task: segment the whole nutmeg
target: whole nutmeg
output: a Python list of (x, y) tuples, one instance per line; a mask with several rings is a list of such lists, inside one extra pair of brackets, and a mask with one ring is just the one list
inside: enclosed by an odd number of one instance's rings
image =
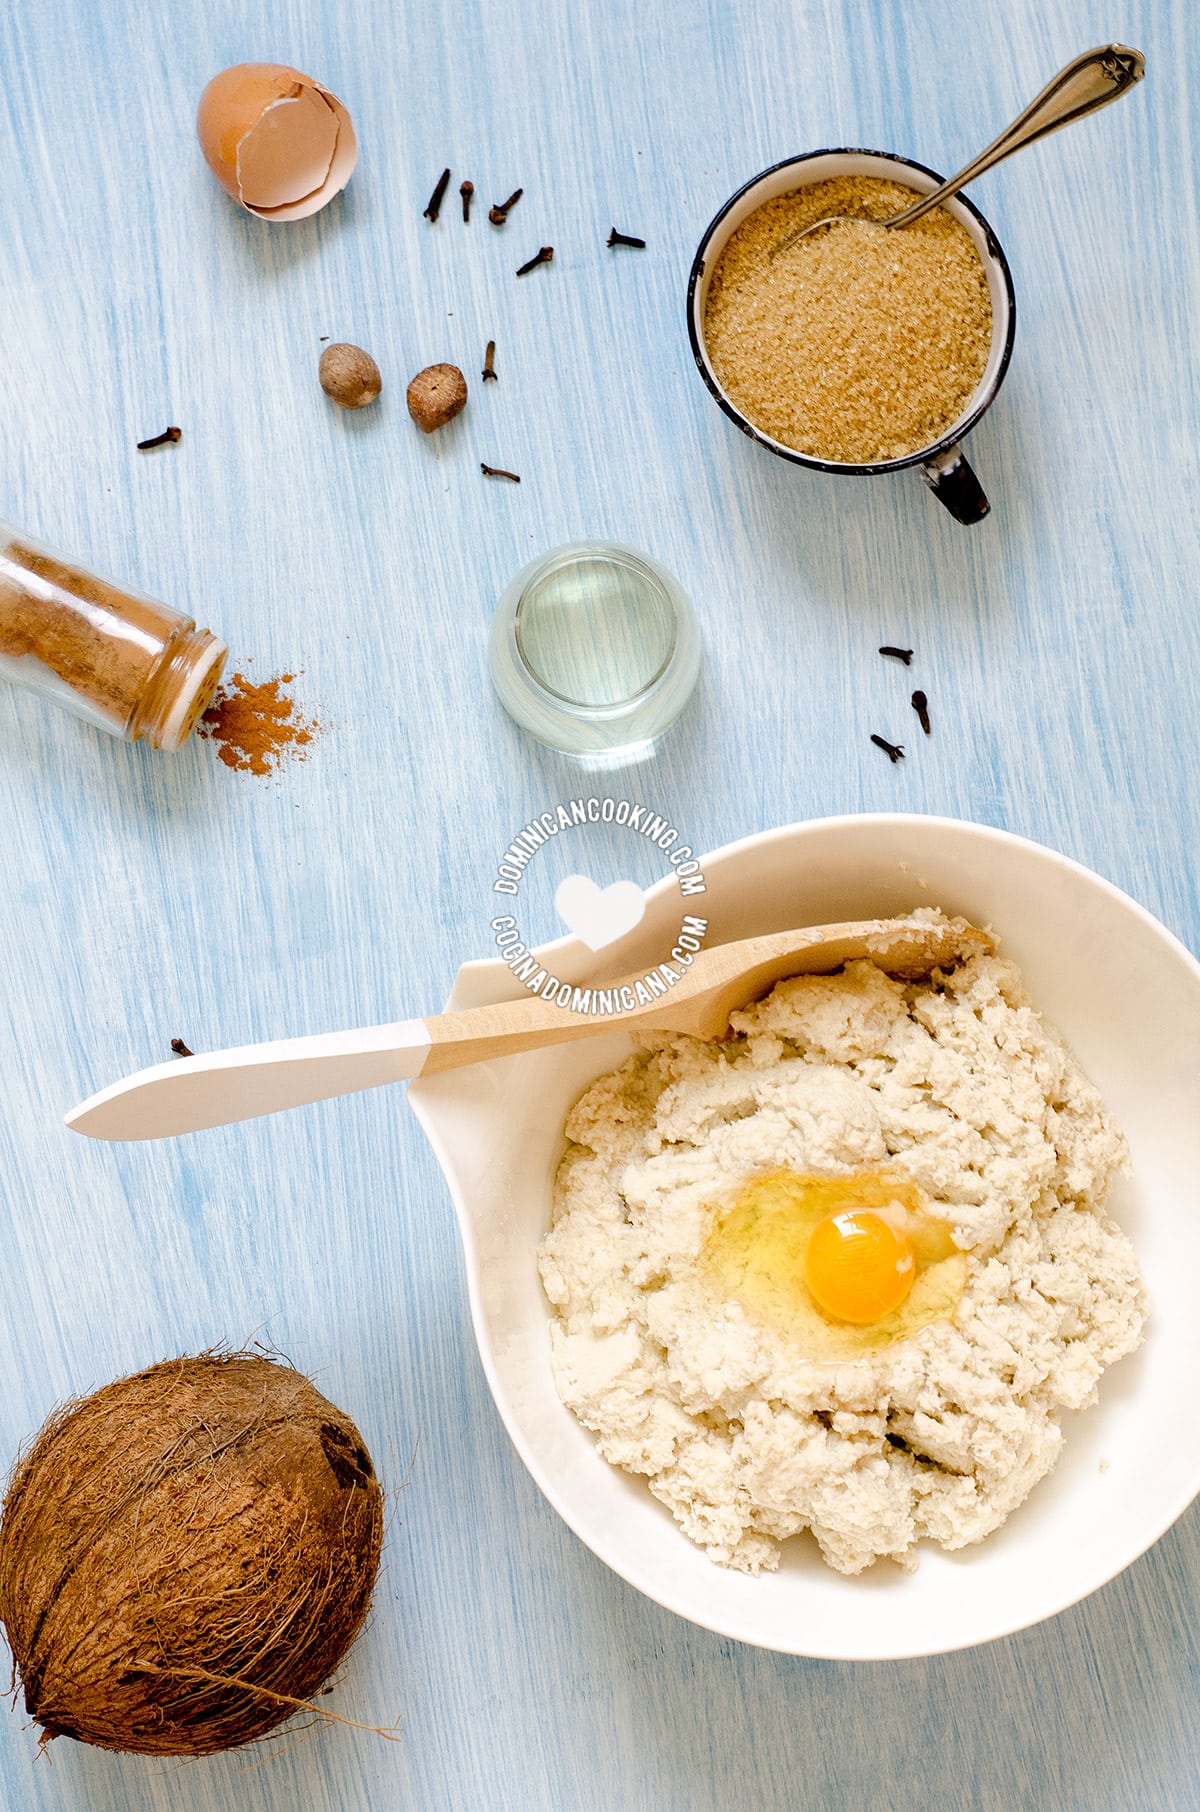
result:
[(382, 386), (381, 374), (375, 360), (364, 349), (349, 343), (333, 343), (324, 348), (319, 363), (319, 381), (326, 395), (341, 408), (354, 410), (366, 407), (379, 396)]
[(452, 364), (440, 363), (425, 368), (414, 377), (407, 388), (407, 404), (411, 416), (424, 433), (430, 433), (453, 419), (465, 406), (468, 394), (466, 382), (461, 370)]

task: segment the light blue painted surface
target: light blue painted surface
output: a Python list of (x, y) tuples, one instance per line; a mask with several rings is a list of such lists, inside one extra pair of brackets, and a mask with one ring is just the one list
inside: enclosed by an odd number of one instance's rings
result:
[[(112, 1756), (60, 1741), (41, 1762), (22, 1712), (0, 1716), (0, 1799), (7, 1812), (386, 1812), (406, 1804), (456, 1812), (796, 1812), (853, 1805), (869, 1812), (1180, 1812), (1200, 1802), (1199, 1517), (1195, 1509), (1117, 1582), (1048, 1625), (972, 1653), (884, 1666), (818, 1664), (740, 1648), (674, 1619), (613, 1578), (554, 1517), (511, 1452), (476, 1361), (448, 1195), (397, 1091), (181, 1142), (112, 1150), (60, 1129), (67, 1105), (183, 1038), (197, 1048), (409, 1015), (438, 1005), (460, 959), (486, 953), (490, 876), (508, 838), (577, 777), (511, 729), (486, 690), (484, 637), (493, 599), (533, 552), (576, 537), (613, 537), (662, 559), (697, 602), (708, 660), (696, 705), (633, 785), (704, 847), (795, 818), (874, 808), (946, 813), (1004, 826), (1061, 848), (1126, 888), (1199, 950), (1196, 612), (1198, 251), (1193, 98), (1200, 77), (1185, 0), (1061, 0), (951, 9), (908, 0), (478, 0), (151, 7), (134, 0), (34, 0), (0, 18), (2, 514), (100, 569), (193, 609), (261, 673), (302, 667), (299, 696), (331, 727), (307, 763), (267, 783), (228, 773), (199, 745), (173, 760), (111, 742), (17, 692), (0, 695), (0, 927), (1, 1451), (10, 1457), (55, 1401), (170, 1353), (266, 1332), (358, 1419), (396, 1495), (374, 1620), (330, 1704), (349, 1717), (403, 1723), (399, 1746), (338, 1729), (188, 1766)], [(693, 249), (715, 208), (753, 172), (793, 151), (849, 142), (956, 168), (1074, 52), (1116, 35), (1146, 51), (1149, 78), (1135, 95), (985, 177), (972, 191), (1007, 247), (1018, 290), (1017, 353), (1000, 399), (970, 443), (995, 514), (973, 531), (952, 524), (914, 476), (855, 482), (796, 472), (738, 437), (699, 386), (686, 344), (682, 296)], [(322, 78), (353, 110), (363, 154), (348, 193), (314, 221), (274, 229), (239, 215), (210, 179), (190, 133), (196, 96), (216, 69), (267, 56)], [(334, 413), (315, 384), (321, 334), (368, 345), (386, 374), (384, 403), (357, 419)], [(407, 377), (441, 358), (462, 364), (473, 392), (464, 417), (426, 441), (404, 412)], [(551, 864), (526, 889), (530, 930), (553, 933)], [(436, 228), (420, 213), (445, 162), (455, 179)], [(912, 684), (929, 692), (935, 734), (920, 738), (906, 700)], [(142, 457), (133, 442), (175, 420), (181, 445)], [(501, 233), (485, 211), (520, 183), (526, 193)], [(917, 648), (911, 675), (875, 655), (882, 640)], [(647, 238), (645, 253), (605, 250), (612, 224)], [(518, 283), (512, 272), (543, 242), (555, 263)], [(909, 745), (895, 768), (867, 740), (873, 729)], [(520, 471), (520, 487), (481, 479), (479, 459)], [(477, 382), (485, 340), (495, 337), (498, 384)], [(596, 846), (593, 874), (611, 880), (623, 855)], [(475, 220), (464, 229), (455, 191), (476, 182)]]

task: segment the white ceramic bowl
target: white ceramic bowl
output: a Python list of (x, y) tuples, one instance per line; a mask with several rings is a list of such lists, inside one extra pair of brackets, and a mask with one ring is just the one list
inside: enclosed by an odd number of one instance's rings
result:
[[(1138, 1248), (1152, 1312), (1144, 1346), (1103, 1376), (1099, 1404), (1068, 1418), (1062, 1460), (1006, 1525), (982, 1544), (950, 1556), (924, 1543), (913, 1575), (885, 1563), (852, 1580), (827, 1569), (808, 1536), (787, 1543), (780, 1572), (754, 1578), (714, 1566), (679, 1530), (645, 1485), (599, 1458), (592, 1437), (559, 1402), (550, 1374), (546, 1305), (534, 1253), (547, 1224), (567, 1108), (592, 1078), (620, 1062), (632, 1045), (621, 1032), (412, 1083), (408, 1096), (445, 1172), (461, 1226), (476, 1337), (495, 1401), (518, 1451), (551, 1504), (599, 1557), (652, 1600), (717, 1633), (782, 1652), (841, 1659), (909, 1657), (966, 1647), (1033, 1624), (1080, 1600), (1129, 1564), (1173, 1523), (1200, 1488), (1200, 1444), (1194, 1439), (1196, 1386), (1200, 1378), (1200, 964), (1131, 898), (1061, 854), (991, 828), (929, 817), (890, 815), (827, 819), (764, 833), (725, 847), (704, 860), (711, 943), (795, 926), (884, 915), (932, 903), (992, 928), (1023, 971), (1035, 1004), (1064, 1035), (1130, 1138), (1135, 1178), (1118, 1186), (1111, 1205)], [(642, 925), (601, 954), (608, 976), (661, 959), (664, 937), (678, 930), (679, 887), (669, 879), (650, 891)], [(448, 1005), (463, 1006), (514, 997), (523, 992), (499, 961), (464, 965)], [(601, 960), (573, 938), (553, 945), (553, 972), (572, 983), (601, 974)]]

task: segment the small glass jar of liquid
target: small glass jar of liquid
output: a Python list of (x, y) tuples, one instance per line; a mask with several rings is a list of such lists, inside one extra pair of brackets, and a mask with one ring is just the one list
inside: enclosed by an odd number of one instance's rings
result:
[(489, 654), (491, 677), (499, 699), (514, 720), (534, 738), (563, 753), (580, 757), (628, 758), (648, 751), (679, 715), (695, 687), (700, 665), (700, 640), (689, 602), (671, 575), (650, 558), (606, 541), (563, 545), (539, 557), (518, 573), (501, 598), (492, 625)]

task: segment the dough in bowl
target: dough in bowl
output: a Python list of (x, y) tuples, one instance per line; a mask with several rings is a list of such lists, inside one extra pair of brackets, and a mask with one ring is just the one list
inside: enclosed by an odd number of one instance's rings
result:
[[(1103, 1208), (1113, 1176), (1128, 1167), (1125, 1139), (1069, 1051), (1031, 1006), (1016, 968), (985, 952), (920, 981), (897, 980), (864, 959), (831, 976), (796, 976), (733, 1017), (725, 1041), (660, 1036), (587, 1089), (569, 1113), (550, 1229), (539, 1250), (557, 1391), (613, 1464), (639, 1475), (714, 1562), (753, 1573), (778, 1566), (781, 1541), (810, 1528), (829, 1565), (852, 1575), (886, 1557), (912, 1568), (922, 1537), (954, 1550), (981, 1540), (1001, 1524), (1054, 1465), (1063, 1441), (1058, 1412), (1093, 1403), (1102, 1370), (1139, 1345), (1146, 1310), (1134, 1248)], [(886, 1318), (857, 1331), (824, 1315), (803, 1284), (761, 1253), (758, 1269), (779, 1287), (772, 1305), (713, 1260), (724, 1229), (754, 1225), (737, 1207), (776, 1177), (796, 1190), (847, 1177), (892, 1181), (898, 1200), (919, 1198), (953, 1244), (959, 1279), (943, 1313), (905, 1332)]]

